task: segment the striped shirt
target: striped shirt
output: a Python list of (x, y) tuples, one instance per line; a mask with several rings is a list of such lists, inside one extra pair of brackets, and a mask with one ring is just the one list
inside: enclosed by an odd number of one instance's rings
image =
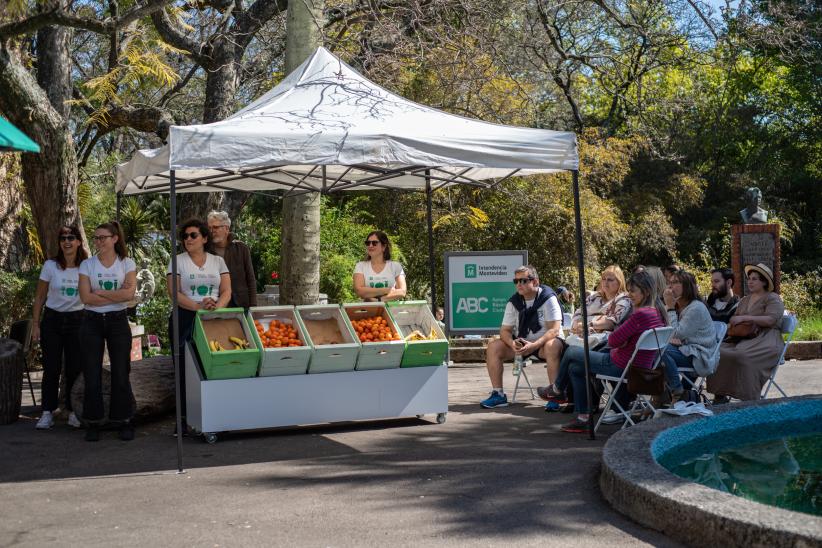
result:
[[(664, 327), (666, 323), (655, 307), (642, 307), (634, 310), (622, 324), (608, 337), (608, 344), (611, 348), (610, 353), (611, 360), (620, 368), (626, 367), (633, 353), (639, 338), (643, 332), (651, 328)], [(651, 350), (638, 351), (634, 364), (636, 367), (651, 368), (653, 363), (656, 352)]]

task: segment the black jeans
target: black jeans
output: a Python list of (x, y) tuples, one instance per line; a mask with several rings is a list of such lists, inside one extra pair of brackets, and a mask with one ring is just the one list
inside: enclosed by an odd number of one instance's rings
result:
[[(186, 398), (185, 367), (185, 355), (184, 351), (186, 342), (193, 341), (193, 330), (196, 313), (197, 312), (178, 307), (179, 329), (179, 357), (180, 355), (178, 374), (180, 379), (181, 401), (181, 414), (183, 418), (187, 417)], [(172, 334), (172, 324), (173, 316), (169, 316), (168, 327), (170, 346), (173, 339)]]
[(104, 345), (108, 350), (111, 373), (111, 394), (109, 414), (109, 420), (113, 422), (125, 422), (131, 419), (134, 412), (134, 399), (129, 378), (131, 346), (132, 337), (126, 310), (112, 312), (100, 313), (85, 310), (80, 335), (82, 348), (85, 353), (84, 368), (85, 390), (83, 412), (83, 419), (91, 423), (101, 423), (105, 420), (102, 387), (102, 368)]
[(82, 371), (82, 354), (79, 336), (84, 311), (66, 312), (61, 312), (45, 307), (40, 325), (43, 368), (43, 374), (41, 388), (41, 399), (43, 411), (53, 411), (59, 406), (59, 390), (61, 373), (65, 362), (66, 410), (72, 410), (70, 392), (75, 381)]

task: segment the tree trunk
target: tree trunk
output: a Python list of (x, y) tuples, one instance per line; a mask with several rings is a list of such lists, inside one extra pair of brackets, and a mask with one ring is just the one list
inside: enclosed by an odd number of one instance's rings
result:
[[(320, 231), (320, 196), (316, 192), (302, 195), (287, 197), (282, 201), (281, 287), (280, 304), (313, 304), (317, 302), (319, 293)], [(289, 73), (295, 69), (322, 44), (322, 35), (324, 0), (290, 0), (287, 16), (286, 61), (285, 72)]]
[(9, 424), (18, 420), (22, 402), (22, 383), (24, 371), (24, 365), (22, 347), (19, 343), (10, 339), (0, 339), (0, 424)]
[[(10, 120), (40, 145), (41, 154), (22, 153), (22, 172), (26, 192), (45, 257), (56, 255), (58, 229), (63, 225), (76, 224), (82, 229), (77, 202), (78, 171), (73, 139), (66, 119), (61, 114), (65, 107), (63, 103), (58, 104), (59, 110), (52, 105), (51, 99), (58, 100), (62, 95), (61, 88), (64, 78), (61, 71), (71, 71), (71, 62), (67, 50), (41, 51), (39, 61), (47, 63), (47, 72), (55, 79), (55, 86), (50, 97), (38, 84), (18, 59), (17, 54), (0, 45), (0, 108)], [(49, 42), (54, 48), (64, 41)], [(53, 57), (59, 58), (59, 62), (54, 62)]]
[(11, 271), (27, 270), (31, 265), (30, 249), (25, 224), (22, 217), (24, 202), (24, 195), (20, 177), (20, 160), (18, 154), (0, 154), (0, 269)]

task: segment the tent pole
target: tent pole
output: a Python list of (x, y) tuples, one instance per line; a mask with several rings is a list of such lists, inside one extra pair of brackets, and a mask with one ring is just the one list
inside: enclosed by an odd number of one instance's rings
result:
[[(577, 264), (579, 283), (579, 297), (581, 305), (583, 332), (584, 358), (584, 364), (586, 387), (586, 394), (588, 402), (589, 410), (593, 407), (591, 384), (589, 374), (588, 314), (585, 304), (586, 286), (584, 268), (584, 247), (582, 227), (579, 185), (579, 174), (578, 170), (572, 171), (574, 205), (576, 240)], [(593, 414), (589, 412), (588, 426), (590, 439), (595, 439)]]
[(116, 202), (115, 219), (119, 224), (121, 216), (122, 194), (121, 192), (117, 192), (116, 195)]
[(183, 437), (181, 399), (181, 385), (180, 376), (184, 373), (181, 366), (182, 360), (179, 350), (179, 336), (178, 285), (177, 239), (176, 177), (175, 170), (170, 170), (170, 221), (171, 229), (170, 233), (171, 249), (171, 281), (172, 303), (172, 331), (171, 338), (172, 352), (175, 376), (175, 396), (177, 443), (177, 457), (178, 473), (183, 473), (182, 439)]
[(437, 306), (436, 283), (433, 233), (432, 210), (432, 191), (430, 175), (430, 170), (425, 170), (426, 182), (427, 233), (428, 237), (429, 268), (430, 274), (431, 312), (435, 315)]

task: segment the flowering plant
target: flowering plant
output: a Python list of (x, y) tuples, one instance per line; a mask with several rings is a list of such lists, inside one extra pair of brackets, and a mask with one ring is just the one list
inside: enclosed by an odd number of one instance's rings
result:
[(274, 271), (270, 273), (272, 274), (271, 275), (272, 283), (274, 284), (278, 284), (279, 282), (279, 276), (278, 272)]

